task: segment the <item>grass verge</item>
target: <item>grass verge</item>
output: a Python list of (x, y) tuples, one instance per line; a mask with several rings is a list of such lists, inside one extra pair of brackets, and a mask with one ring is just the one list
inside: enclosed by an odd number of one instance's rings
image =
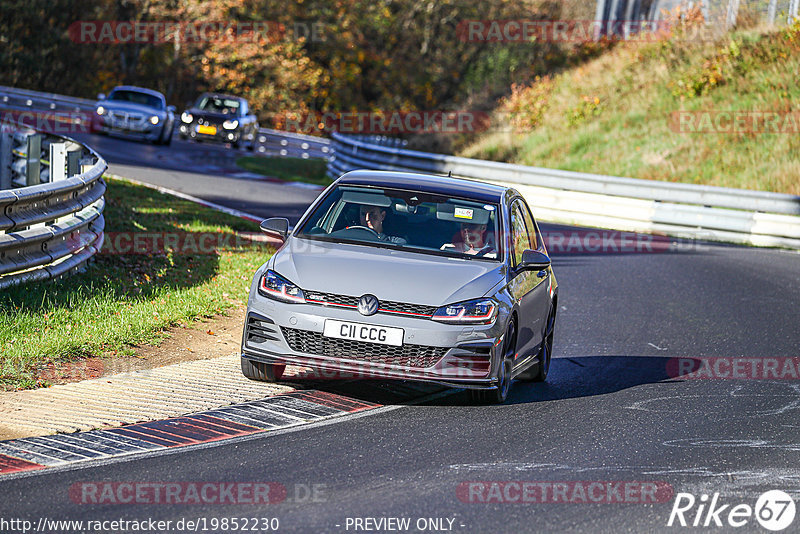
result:
[[(800, 66), (800, 20), (790, 27), (746, 30), (725, 34), (713, 41), (693, 41), (680, 31), (654, 43), (622, 43), (593, 61), (553, 76), (540, 78), (527, 87), (515, 87), (511, 96), (502, 102), (499, 111), (509, 118), (503, 132), (486, 133), (458, 155), (560, 169), (649, 179), (800, 194), (800, 160), (797, 156), (800, 146), (797, 125), (800, 115), (800, 85), (796, 84)], [(777, 115), (779, 128), (763, 129), (743, 127), (738, 131), (698, 127), (704, 117), (716, 117), (719, 112)], [(690, 127), (683, 127), (675, 117), (688, 112)]]
[(274, 158), (245, 156), (237, 159), (236, 164), (245, 170), (280, 179), (286, 181), (297, 181), (326, 186), (332, 181), (326, 176), (327, 164), (324, 160), (295, 158)]
[[(220, 314), (246, 301), (252, 274), (273, 252), (269, 249), (234, 237), (244, 232), (258, 233), (258, 225), (151, 189), (120, 180), (108, 179), (105, 214), (107, 246), (117, 234), (126, 236), (160, 234), (182, 236), (178, 247), (166, 247), (166, 251), (149, 254), (99, 254), (85, 272), (55, 283), (29, 284), (8, 289), (0, 295), (0, 389), (22, 389), (48, 385), (36, 382), (36, 370), (49, 364), (97, 356), (131, 356), (134, 345), (159, 341), (165, 328)], [(189, 247), (190, 243), (219, 238), (219, 247)]]

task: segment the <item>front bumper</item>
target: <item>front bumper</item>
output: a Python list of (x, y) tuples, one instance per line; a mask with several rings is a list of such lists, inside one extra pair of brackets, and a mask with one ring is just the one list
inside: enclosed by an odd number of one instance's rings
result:
[(99, 132), (111, 134), (121, 134), (134, 137), (146, 139), (151, 141), (159, 138), (162, 132), (163, 127), (161, 123), (154, 125), (148, 121), (146, 125), (142, 126), (126, 127), (120, 127), (112, 124), (111, 121), (103, 117), (96, 119), (94, 130)]
[(179, 127), (179, 131), (182, 136), (194, 139), (206, 140), (226, 143), (230, 143), (239, 141), (242, 135), (240, 129), (238, 128), (231, 130), (218, 127), (215, 134), (209, 134), (198, 132), (196, 123), (191, 123), (189, 124), (182, 122)]
[[(494, 388), (497, 384), (497, 355), (504, 330), (498, 318), (493, 325), (454, 325), (438, 323), (429, 319), (405, 317), (383, 314), (364, 317), (354, 310), (304, 304), (285, 304), (258, 296), (258, 305), (249, 307), (243, 333), (242, 358), (260, 362), (297, 365), (323, 371), (322, 378), (332, 379), (347, 378), (401, 379), (436, 383), (449, 386), (482, 389)], [(322, 336), (326, 319), (331, 319), (404, 329), (403, 346), (397, 347), (357, 341), (341, 340)]]

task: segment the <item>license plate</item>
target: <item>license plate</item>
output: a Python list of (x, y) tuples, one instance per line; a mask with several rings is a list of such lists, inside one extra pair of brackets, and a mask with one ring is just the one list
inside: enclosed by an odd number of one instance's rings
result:
[(210, 135), (214, 135), (217, 133), (217, 129), (215, 126), (205, 125), (198, 125), (197, 128), (197, 132), (203, 134)]
[(327, 337), (367, 342), (387, 345), (402, 346), (404, 331), (402, 328), (397, 328), (332, 320), (329, 319), (325, 321), (323, 335)]

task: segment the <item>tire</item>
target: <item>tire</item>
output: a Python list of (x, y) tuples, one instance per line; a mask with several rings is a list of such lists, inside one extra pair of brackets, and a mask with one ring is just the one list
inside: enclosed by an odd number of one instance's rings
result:
[(256, 148), (257, 142), (258, 132), (259, 128), (258, 125), (255, 125), (251, 136), (251, 141), (248, 147), (248, 151), (254, 152)]
[(539, 363), (533, 365), (520, 374), (519, 378), (524, 381), (535, 382), (542, 382), (546, 381), (548, 375), (552, 357), (555, 316), (555, 308), (553, 308), (548, 316), (547, 326), (541, 349), (537, 356)]
[(172, 141), (172, 137), (173, 135), (171, 132), (169, 135), (163, 143), (166, 146), (170, 146)]
[(480, 404), (501, 404), (506, 401), (511, 386), (512, 378), (513, 357), (516, 350), (516, 326), (512, 319), (505, 335), (505, 340), (503, 348), (503, 359), (499, 370), (498, 385), (495, 389), (485, 390), (468, 390), (469, 396), (472, 402)]
[(272, 364), (261, 362), (253, 361), (243, 357), (241, 359), (241, 367), (243, 375), (247, 378), (254, 381), (275, 382), (281, 378), (285, 369), (285, 364)]

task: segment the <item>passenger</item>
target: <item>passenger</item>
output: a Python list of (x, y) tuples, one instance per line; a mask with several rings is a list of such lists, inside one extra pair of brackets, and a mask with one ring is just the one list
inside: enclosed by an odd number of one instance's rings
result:
[(387, 210), (378, 206), (368, 205), (360, 205), (360, 221), (362, 226), (369, 228), (376, 232), (381, 240), (401, 245), (407, 244), (406, 240), (400, 237), (390, 236), (383, 233), (383, 223), (386, 217)]
[(464, 253), (470, 255), (479, 255), (483, 257), (496, 258), (496, 253), (492, 236), (487, 230), (487, 224), (460, 223), (460, 242), (444, 244), (440, 250), (450, 250)]

